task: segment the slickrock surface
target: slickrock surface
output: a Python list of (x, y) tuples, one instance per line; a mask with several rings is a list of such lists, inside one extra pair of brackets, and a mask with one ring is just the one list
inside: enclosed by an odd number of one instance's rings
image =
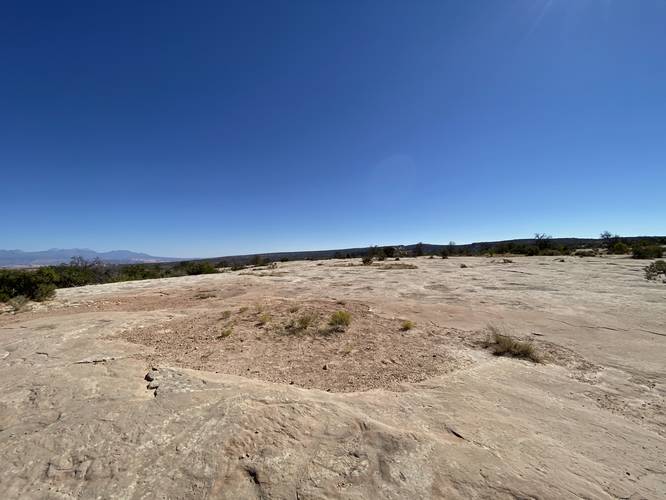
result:
[[(404, 259), (399, 263), (417, 265), (416, 269), (393, 268), (393, 261), (363, 267), (358, 261), (290, 262), (254, 270), (58, 290), (54, 301), (30, 305), (27, 311), (0, 314), (0, 489), (3, 498), (67, 499), (72, 498), (359, 498), (666, 498), (666, 284), (644, 280), (642, 269), (647, 263), (619, 257), (578, 258), (532, 257), (505, 262), (493, 258)], [(489, 323), (515, 338), (532, 342), (544, 362), (493, 356), (486, 344)], [(330, 326), (330, 316), (338, 310), (352, 314), (347, 327)]]

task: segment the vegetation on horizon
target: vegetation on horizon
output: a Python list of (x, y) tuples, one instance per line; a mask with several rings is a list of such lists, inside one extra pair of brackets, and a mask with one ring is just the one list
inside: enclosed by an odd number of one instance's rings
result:
[(90, 262), (78, 257), (72, 259), (70, 263), (56, 266), (48, 266), (37, 269), (0, 269), (0, 302), (6, 302), (13, 298), (22, 296), (28, 299), (36, 301), (42, 301), (53, 297), (56, 288), (65, 288), (96, 284), (193, 275), (217, 273), (217, 269), (209, 262), (203, 261), (185, 261), (169, 266), (153, 264), (109, 265), (97, 259)]

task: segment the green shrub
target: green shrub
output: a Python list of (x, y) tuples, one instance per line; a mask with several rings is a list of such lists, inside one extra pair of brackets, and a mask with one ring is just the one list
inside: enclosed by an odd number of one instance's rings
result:
[(39, 271), (25, 270), (0, 270), (0, 302), (6, 302), (17, 297), (24, 297), (31, 300), (40, 301), (53, 297), (56, 287), (55, 283), (53, 283), (54, 276), (49, 272), (38, 270)]
[(633, 247), (632, 256), (635, 259), (660, 259), (663, 255), (663, 248), (659, 245), (654, 244), (650, 244), (642, 245), (640, 244)]
[(645, 276), (647, 280), (656, 280), (659, 275), (663, 275), (666, 279), (666, 261), (661, 260), (657, 260), (644, 268)]
[(157, 265), (135, 264), (121, 267), (115, 281), (128, 281), (149, 279), (162, 278), (165, 274), (162, 269)]
[(631, 248), (626, 244), (620, 241), (611, 244), (608, 248), (608, 253), (611, 254), (622, 255), (631, 253)]
[(415, 324), (411, 321), (410, 320), (406, 320), (402, 322), (401, 327), (401, 331), (408, 331), (414, 328)]
[(346, 311), (340, 310), (332, 314), (329, 323), (330, 326), (339, 329), (343, 329), (351, 324), (351, 314)]
[(184, 261), (179, 263), (174, 267), (172, 275), (190, 275), (211, 274), (219, 272), (212, 263), (204, 261)]

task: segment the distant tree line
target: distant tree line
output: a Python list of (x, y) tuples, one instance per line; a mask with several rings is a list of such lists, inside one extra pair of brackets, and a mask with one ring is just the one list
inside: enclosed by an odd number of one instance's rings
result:
[(215, 273), (217, 269), (212, 263), (204, 261), (185, 261), (172, 265), (148, 264), (114, 265), (106, 264), (98, 259), (87, 261), (80, 257), (76, 257), (68, 264), (41, 267), (37, 269), (0, 269), (0, 302), (5, 302), (15, 297), (22, 296), (35, 301), (42, 301), (53, 296), (56, 288), (64, 288), (95, 284), (192, 275)]
[[(0, 302), (5, 302), (18, 296), (39, 301), (52, 297), (56, 288), (63, 288), (106, 283), (216, 273), (221, 268), (228, 268), (233, 271), (243, 269), (248, 265), (258, 267), (276, 265), (269, 256), (251, 255), (237, 257), (217, 262), (210, 260), (185, 261), (176, 263), (113, 265), (104, 263), (98, 259), (87, 261), (79, 257), (73, 258), (69, 264), (42, 267), (37, 269), (0, 269)], [(527, 240), (459, 245), (452, 241), (447, 245), (433, 245), (420, 242), (410, 246), (375, 246), (347, 251), (319, 252), (296, 254), (302, 259), (312, 260), (354, 258), (361, 258), (364, 264), (370, 264), (375, 260), (428, 256), (434, 257), (494, 255), (508, 254), (532, 256), (539, 255), (595, 255), (601, 251), (610, 254), (629, 254), (638, 259), (657, 259), (662, 258), (666, 237), (624, 238), (604, 230), (598, 240), (588, 240), (582, 249), (579, 241), (572, 239), (553, 240), (551, 236), (544, 233), (535, 233), (534, 238)], [(289, 259), (285, 254), (274, 254), (274, 258), (286, 263)]]

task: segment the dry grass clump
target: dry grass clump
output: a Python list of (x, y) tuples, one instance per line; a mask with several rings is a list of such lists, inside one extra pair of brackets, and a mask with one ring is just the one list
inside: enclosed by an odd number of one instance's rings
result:
[(8, 303), (12, 308), (14, 312), (19, 312), (24, 309), (27, 305), (29, 301), (28, 297), (21, 295), (17, 295), (9, 300)]
[(317, 325), (318, 317), (315, 313), (305, 313), (295, 319), (291, 319), (286, 325), (284, 330), (288, 333), (297, 334), (302, 334), (306, 332), (309, 328)]
[(487, 342), (487, 346), (492, 348), (493, 354), (497, 356), (509, 356), (527, 359), (536, 363), (542, 362), (542, 358), (537, 352), (531, 342), (521, 341), (515, 339), (510, 336), (503, 334), (500, 329), (490, 324), (489, 329), (491, 337)]
[(645, 276), (646, 280), (656, 280), (661, 274), (666, 280), (666, 261), (662, 260), (657, 260), (644, 268)]
[(332, 314), (328, 324), (334, 329), (339, 331), (343, 331), (346, 327), (350, 325), (351, 321), (351, 315), (348, 311), (340, 310)]
[(410, 320), (406, 320), (402, 322), (401, 327), (401, 331), (408, 331), (414, 328), (415, 324), (411, 321)]

